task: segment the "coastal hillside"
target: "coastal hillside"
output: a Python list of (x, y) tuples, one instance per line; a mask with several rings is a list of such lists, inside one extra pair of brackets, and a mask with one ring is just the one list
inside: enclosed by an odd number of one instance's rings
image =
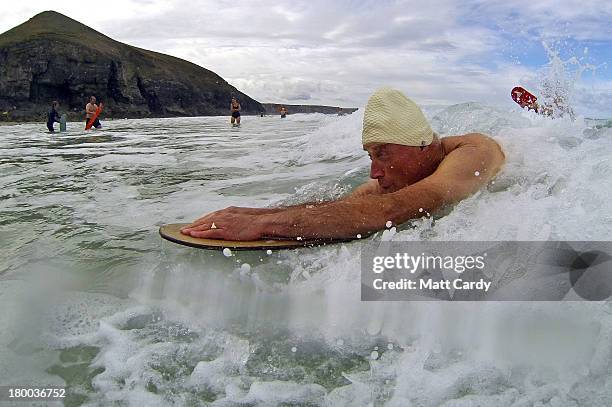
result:
[(0, 35), (0, 120), (11, 121), (40, 120), (48, 109), (52, 100), (57, 100), (61, 103), (60, 111), (69, 113), (70, 118), (81, 118), (88, 96), (93, 95), (105, 103), (105, 117), (125, 118), (213, 115), (227, 114), (231, 97), (236, 96), (240, 100), (243, 112), (255, 114), (265, 110), (260, 103), (239, 91), (214, 72), (178, 58), (128, 45), (114, 40), (68, 17), (54, 11), (46, 11), (35, 16), (26, 22)]

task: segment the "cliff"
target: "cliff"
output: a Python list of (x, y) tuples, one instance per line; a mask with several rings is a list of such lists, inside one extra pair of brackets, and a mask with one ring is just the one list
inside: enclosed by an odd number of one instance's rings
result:
[(125, 118), (213, 115), (227, 115), (231, 97), (235, 96), (240, 100), (243, 112), (256, 114), (265, 109), (259, 102), (240, 92), (215, 73), (185, 60), (135, 47), (116, 41), (64, 15), (51, 11), (39, 14), (22, 24), (0, 35), (0, 120), (42, 120), (53, 99), (60, 102), (60, 112), (68, 111), (71, 118), (83, 117), (84, 107), (90, 94), (105, 103), (105, 117)]

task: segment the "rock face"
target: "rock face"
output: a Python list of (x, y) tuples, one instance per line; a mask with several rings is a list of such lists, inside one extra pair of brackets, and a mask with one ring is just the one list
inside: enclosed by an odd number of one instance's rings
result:
[(84, 107), (90, 95), (94, 95), (105, 104), (104, 117), (127, 118), (208, 115), (228, 115), (231, 97), (236, 96), (240, 102), (243, 113), (257, 114), (265, 109), (260, 103), (239, 91), (213, 72), (181, 59), (123, 44), (59, 13), (48, 11), (39, 14), (26, 22), (0, 35), (0, 120), (41, 120), (47, 112), (52, 101), (57, 99), (60, 103), (60, 112), (68, 112), (71, 119), (84, 117)]

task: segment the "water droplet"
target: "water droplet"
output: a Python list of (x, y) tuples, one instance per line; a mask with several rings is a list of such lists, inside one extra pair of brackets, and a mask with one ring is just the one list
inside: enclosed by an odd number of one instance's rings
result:
[(251, 268), (250, 264), (246, 263), (245, 263), (241, 265), (241, 271), (242, 273), (246, 273), (250, 272)]
[(419, 208), (419, 212), (421, 213), (425, 210), (423, 208)]
[(480, 172), (479, 171), (475, 171), (474, 175), (477, 176), (481, 175), (480, 174)]
[(297, 348), (296, 347), (292, 347), (291, 350), (291, 352), (295, 353), (297, 350)]
[(224, 248), (223, 251), (223, 255), (226, 257), (228, 257), (232, 256), (232, 251), (228, 248)]
[(358, 234), (356, 235), (357, 239), (361, 239), (362, 235), (360, 234)]
[(386, 223), (386, 228), (391, 228), (393, 224), (392, 223), (389, 219)]
[(379, 356), (379, 353), (377, 351), (373, 351), (370, 356), (371, 359), (373, 360), (377, 360)]
[(376, 346), (375, 345), (374, 350), (378, 350), (378, 346)]
[(390, 342), (387, 346), (387, 349), (392, 350), (394, 347), (395, 346), (391, 343)]
[(272, 250), (268, 249), (266, 252), (267, 255), (271, 255), (272, 254)]

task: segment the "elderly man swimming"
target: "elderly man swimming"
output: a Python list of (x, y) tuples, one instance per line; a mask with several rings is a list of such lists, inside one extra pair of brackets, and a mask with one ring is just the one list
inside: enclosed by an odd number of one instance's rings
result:
[(499, 145), (490, 137), (476, 133), (440, 138), (434, 133), (419, 107), (399, 91), (389, 88), (381, 88), (370, 97), (364, 112), (362, 142), (371, 159), (370, 180), (357, 188), (347, 197), (335, 201), (274, 208), (231, 207), (207, 214), (181, 229), (181, 233), (195, 237), (246, 241), (267, 238), (293, 238), (310, 239), (333, 238), (351, 238), (384, 229), (390, 224), (397, 225), (456, 203), (476, 192), (490, 181), (503, 165), (505, 157)]

